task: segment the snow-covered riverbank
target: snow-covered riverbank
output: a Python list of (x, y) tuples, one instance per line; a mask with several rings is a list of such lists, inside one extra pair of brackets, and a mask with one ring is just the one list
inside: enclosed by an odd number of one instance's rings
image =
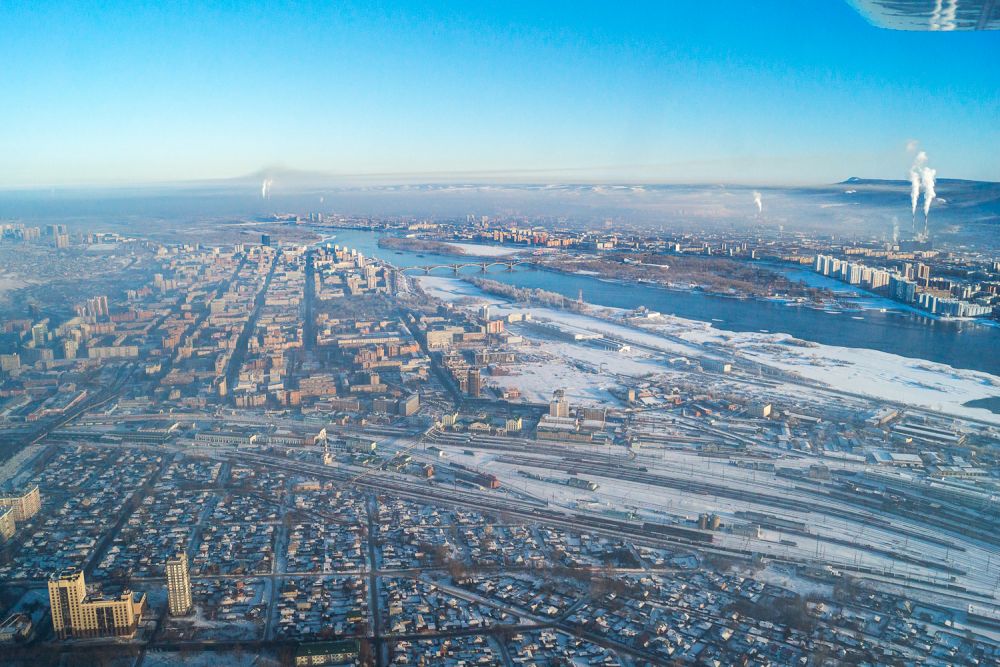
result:
[[(1000, 416), (982, 408), (967, 407), (963, 404), (972, 400), (997, 396), (1000, 392), (1000, 377), (982, 372), (954, 368), (948, 365), (872, 350), (818, 344), (798, 345), (789, 334), (772, 333), (731, 332), (716, 329), (708, 323), (670, 316), (648, 320), (643, 331), (586, 315), (539, 307), (523, 307), (484, 293), (466, 282), (452, 278), (428, 276), (417, 278), (421, 287), (430, 294), (445, 301), (459, 301), (463, 298), (492, 303), (499, 314), (516, 310), (532, 313), (533, 317), (573, 326), (661, 350), (665, 353), (697, 357), (701, 356), (736, 355), (770, 366), (795, 373), (805, 379), (816, 381), (837, 389), (903, 403), (961, 417), (968, 417), (1000, 424)], [(640, 374), (648, 362), (632, 358), (627, 366), (639, 365), (629, 369)], [(604, 392), (586, 391), (593, 400)], [(616, 311), (595, 306), (595, 310)]]
[(480, 257), (504, 257), (511, 256), (523, 251), (523, 249), (501, 246), (485, 245), (468, 243), (447, 242), (444, 244), (460, 250), (467, 256)]

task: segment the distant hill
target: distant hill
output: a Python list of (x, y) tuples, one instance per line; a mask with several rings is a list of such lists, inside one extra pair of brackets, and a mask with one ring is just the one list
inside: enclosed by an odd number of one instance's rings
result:
[[(946, 237), (953, 241), (960, 242), (976, 241), (988, 246), (996, 246), (997, 229), (1000, 225), (1000, 182), (941, 178), (936, 180), (936, 198), (931, 210), (932, 231), (940, 238)], [(887, 215), (894, 215), (905, 222), (909, 208), (910, 182), (905, 180), (876, 179), (852, 177), (838, 183), (812, 190), (814, 194), (831, 201), (863, 207), (871, 213), (881, 212)], [(800, 195), (806, 195), (807, 191), (801, 190)], [(918, 217), (923, 215), (918, 208)]]
[[(909, 181), (905, 180), (879, 179), (865, 178), (852, 176), (841, 182), (837, 185), (861, 185), (884, 186), (898, 186), (909, 187)], [(978, 187), (996, 187), (1000, 188), (1000, 183), (988, 181), (981, 181), (965, 179), (958, 179), (940, 178), (935, 181), (938, 185), (943, 184), (966, 185)]]

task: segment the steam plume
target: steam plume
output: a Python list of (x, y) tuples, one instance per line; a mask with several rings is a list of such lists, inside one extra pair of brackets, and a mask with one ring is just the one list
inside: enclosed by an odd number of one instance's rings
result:
[(760, 192), (754, 190), (753, 195), (754, 202), (758, 210), (758, 214), (762, 214), (762, 197)]
[(927, 156), (924, 151), (920, 151), (916, 156), (909, 172), (909, 178), (911, 186), (911, 210), (914, 221), (918, 203), (922, 178), (920, 170), (924, 169), (927, 161)]
[(271, 187), (273, 183), (273, 179), (267, 178), (262, 182), (261, 191), (261, 195), (262, 199), (268, 199), (270, 194)]
[(923, 207), (925, 218), (929, 215), (929, 211), (932, 203), (936, 196), (935, 186), (936, 170), (925, 166), (920, 171), (921, 182), (924, 192), (924, 203)]
[(924, 207), (925, 222), (922, 236), (923, 240), (929, 240), (929, 213), (931, 205), (936, 196), (935, 185), (936, 170), (925, 166), (921, 170), (921, 181), (924, 192)]

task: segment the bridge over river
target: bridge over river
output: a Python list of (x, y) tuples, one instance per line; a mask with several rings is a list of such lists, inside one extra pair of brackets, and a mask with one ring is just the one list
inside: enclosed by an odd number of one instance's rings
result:
[(474, 267), (479, 269), (481, 273), (485, 273), (492, 267), (498, 266), (506, 269), (506, 271), (512, 271), (518, 266), (535, 266), (534, 262), (526, 260), (517, 260), (505, 261), (493, 260), (495, 261), (475, 262), (469, 262), (449, 264), (439, 264), (419, 266), (411, 266), (401, 267), (400, 270), (404, 272), (411, 271), (416, 271), (421, 272), (425, 275), (429, 275), (432, 271), (444, 269), (450, 271), (454, 274), (457, 274), (464, 268)]

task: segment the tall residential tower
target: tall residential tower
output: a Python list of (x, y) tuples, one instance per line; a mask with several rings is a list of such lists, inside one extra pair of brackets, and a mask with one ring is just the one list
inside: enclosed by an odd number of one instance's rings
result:
[(175, 557), (167, 560), (166, 569), (169, 613), (174, 616), (180, 616), (188, 614), (192, 608), (192, 599), (187, 557), (185, 551), (180, 551)]

